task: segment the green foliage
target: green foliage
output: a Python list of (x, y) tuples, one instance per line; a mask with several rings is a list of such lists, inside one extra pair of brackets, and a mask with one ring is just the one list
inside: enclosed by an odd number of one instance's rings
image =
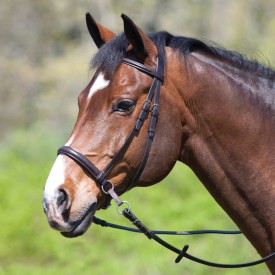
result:
[[(119, 14), (124, 13), (128, 15), (147, 32), (165, 30), (177, 35), (190, 36), (213, 41), (229, 49), (239, 51), (268, 63), (274, 64), (274, 42), (275, 22), (274, 18), (275, 2), (270, 0), (265, 1), (251, 0), (236, 1), (216, 0), (198, 0), (194, 1), (168, 0), (107, 0), (103, 1), (93, 0), (70, 1), (26, 0), (22, 1), (10, 0), (0, 6), (0, 22), (4, 27), (0, 29), (1, 52), (0, 59), (0, 80), (1, 84), (0, 101), (0, 116), (6, 118), (0, 120), (0, 137), (4, 137), (8, 132), (17, 127), (27, 127), (37, 121), (46, 121), (48, 126), (52, 129), (71, 122), (76, 115), (72, 110), (75, 105), (75, 97), (89, 81), (87, 70), (90, 59), (97, 49), (92, 42), (86, 29), (84, 16), (86, 11), (90, 11), (97, 20), (117, 33), (122, 32), (122, 21)], [(65, 104), (68, 108), (55, 108)]]
[[(66, 239), (49, 227), (42, 209), (42, 194), (45, 181), (55, 158), (55, 153), (58, 146), (63, 144), (73, 126), (77, 113), (77, 96), (90, 79), (88, 71), (89, 61), (96, 49), (91, 41), (85, 26), (84, 17), (85, 12), (89, 11), (102, 23), (117, 33), (122, 30), (121, 13), (127, 14), (139, 25), (147, 31), (167, 30), (174, 34), (210, 39), (230, 49), (242, 51), (265, 61), (269, 59), (273, 63), (275, 22), (274, 17), (275, 1), (242, 0), (244, 1), (208, 0), (185, 1), (179, 0), (106, 0), (56, 1), (10, 0), (0, 6), (0, 37), (1, 45), (0, 80), (1, 84), (0, 101), (0, 136), (2, 140), (0, 147), (0, 222), (1, 226), (0, 243), (0, 274), (151, 274), (253, 274), (269, 274), (264, 265), (240, 270), (223, 270), (205, 267), (184, 260), (179, 264), (174, 264), (175, 255), (165, 250), (142, 236), (93, 226), (85, 235), (76, 239)], [(170, 175), (161, 183), (153, 187), (134, 189), (122, 197), (130, 202), (135, 213), (151, 228), (187, 230), (208, 228), (213, 229), (234, 229), (235, 226), (215, 202), (189, 169), (179, 163)], [(257, 254), (243, 236), (196, 236), (192, 237), (166, 237), (180, 248), (186, 243), (190, 244), (190, 252), (200, 257), (219, 262), (242, 262), (257, 258)], [(115, 222), (127, 224), (113, 207), (107, 211), (100, 211), (98, 215), (102, 218)]]
[[(40, 127), (33, 127), (27, 130), (18, 130), (9, 136), (6, 143), (1, 145), (0, 174), (0, 206), (1, 210), (0, 221), (1, 227), (0, 244), (0, 274), (98, 274), (161, 274), (235, 274), (236, 270), (224, 270), (206, 267), (184, 260), (178, 264), (173, 263), (176, 255), (154, 243), (141, 235), (104, 228), (93, 225), (84, 236), (73, 239), (66, 239), (49, 227), (42, 209), (42, 192), (45, 181), (55, 157), (56, 148), (65, 142), (63, 137), (54, 137)], [(134, 189), (123, 195), (123, 199), (129, 200), (133, 210), (151, 229), (183, 230), (207, 229), (235, 229), (235, 226), (198, 181), (190, 169), (178, 163), (173, 171), (163, 182), (151, 187)], [(260, 258), (243, 236), (219, 236), (205, 235), (207, 236), (164, 237), (180, 248), (185, 244), (190, 244), (190, 253), (210, 260), (221, 262), (240, 262)], [(129, 225), (117, 212), (114, 206), (106, 211), (98, 211), (98, 217), (117, 223)], [(265, 264), (260, 266), (238, 270), (238, 274), (268, 274)]]

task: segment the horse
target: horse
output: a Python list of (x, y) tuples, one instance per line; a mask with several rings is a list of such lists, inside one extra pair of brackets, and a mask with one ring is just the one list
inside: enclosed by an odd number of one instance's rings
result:
[[(61, 148), (47, 180), (43, 194), (43, 207), (50, 226), (66, 237), (76, 237), (85, 233), (91, 224), (96, 211), (108, 207), (112, 195), (119, 205), (122, 203), (118, 196), (137, 186), (149, 186), (157, 183), (167, 176), (177, 160), (189, 166), (210, 193), (236, 224), (262, 257), (275, 251), (275, 169), (275, 70), (254, 60), (250, 60), (242, 55), (194, 38), (173, 35), (165, 31), (147, 34), (128, 17), (123, 14), (124, 31), (117, 35), (96, 21), (87, 12), (86, 19), (89, 32), (99, 50), (91, 61), (91, 67), (95, 69), (95, 73), (91, 80), (78, 97), (79, 113), (73, 130), (65, 146)], [(271, 259), (267, 264), (271, 272), (275, 273), (275, 260)]]

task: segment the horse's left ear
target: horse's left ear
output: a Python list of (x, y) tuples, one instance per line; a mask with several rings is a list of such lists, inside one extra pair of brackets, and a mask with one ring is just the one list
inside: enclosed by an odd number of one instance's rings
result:
[(143, 61), (148, 57), (154, 60), (157, 55), (157, 49), (154, 43), (148, 36), (145, 32), (144, 32), (138, 27), (135, 24), (129, 17), (123, 14), (121, 16), (124, 22), (124, 31), (127, 38), (134, 52), (138, 59), (142, 59), (140, 60)]
[(104, 27), (95, 21), (89, 12), (87, 12), (86, 15), (86, 22), (88, 30), (90, 34), (98, 48), (99, 48), (106, 42), (110, 40), (114, 37), (116, 36), (113, 32)]

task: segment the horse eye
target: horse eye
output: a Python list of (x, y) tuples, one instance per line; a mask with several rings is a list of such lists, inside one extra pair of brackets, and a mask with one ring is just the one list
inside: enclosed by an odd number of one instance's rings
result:
[(125, 112), (129, 111), (128, 112), (135, 106), (135, 102), (133, 100), (125, 99), (120, 101), (119, 101), (115, 107), (114, 105), (114, 111), (121, 112)]

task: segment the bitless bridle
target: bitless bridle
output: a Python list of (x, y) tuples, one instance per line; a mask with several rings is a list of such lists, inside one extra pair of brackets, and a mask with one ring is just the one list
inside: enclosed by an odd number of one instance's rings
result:
[[(206, 234), (238, 234), (242, 232), (238, 231), (229, 231), (207, 230), (180, 232), (174, 231), (153, 231), (146, 227), (132, 212), (130, 208), (130, 204), (126, 201), (122, 201), (114, 189), (114, 184), (107, 177), (113, 169), (121, 160), (134, 139), (140, 131), (144, 122), (151, 113), (146, 143), (142, 159), (135, 175), (128, 185), (126, 189), (129, 189), (140, 177), (146, 165), (149, 155), (155, 133), (159, 112), (158, 113), (159, 106), (160, 88), (164, 81), (164, 61), (158, 57), (158, 65), (156, 71), (152, 70), (144, 65), (140, 63), (127, 58), (123, 58), (122, 63), (129, 65), (146, 74), (152, 77), (153, 81), (148, 93), (145, 101), (133, 128), (124, 144), (104, 169), (100, 171), (89, 159), (79, 152), (68, 146), (63, 146), (58, 149), (58, 154), (66, 155), (72, 159), (84, 169), (95, 181), (101, 188), (105, 194), (110, 195), (105, 208), (110, 205), (110, 200), (113, 199), (117, 205), (118, 212), (131, 221), (138, 229), (135, 229), (109, 223), (96, 217), (93, 217), (93, 222), (102, 226), (109, 227), (141, 233), (145, 234), (148, 238), (154, 240), (163, 246), (177, 254), (176, 263), (180, 262), (183, 257), (199, 263), (210, 266), (224, 268), (236, 268), (252, 266), (260, 264), (269, 260), (275, 256), (275, 252), (259, 260), (251, 262), (238, 264), (223, 264), (211, 262), (196, 257), (186, 252), (190, 246), (184, 245), (183, 249), (179, 249), (160, 238), (156, 235), (162, 234), (183, 235)], [(120, 211), (120, 207), (124, 204), (128, 206), (124, 209)]]

